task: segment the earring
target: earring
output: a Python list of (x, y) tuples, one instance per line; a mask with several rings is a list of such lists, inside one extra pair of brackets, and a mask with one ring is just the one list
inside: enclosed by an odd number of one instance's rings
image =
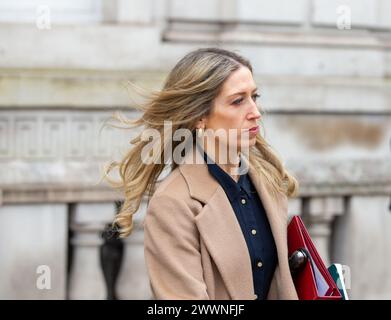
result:
[(202, 128), (198, 128), (197, 131), (197, 136), (198, 138), (202, 138), (203, 134), (203, 129)]

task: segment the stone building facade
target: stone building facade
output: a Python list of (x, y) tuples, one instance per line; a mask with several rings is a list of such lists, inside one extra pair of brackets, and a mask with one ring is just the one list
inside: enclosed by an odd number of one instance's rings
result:
[[(187, 52), (197, 47), (218, 46), (238, 51), (252, 61), (265, 115), (266, 137), (301, 183), (300, 195), (289, 202), (289, 214), (303, 217), (326, 263), (338, 262), (348, 266), (351, 297), (365, 299), (391, 299), (391, 214), (390, 210), (391, 178), (390, 140), (391, 128), (391, 2), (386, 0), (185, 0), (69, 0), (25, 1), (0, 0), (0, 299), (105, 299), (106, 291), (100, 260), (101, 231), (116, 213), (116, 202), (123, 196), (99, 181), (102, 166), (112, 159), (118, 159), (127, 149), (133, 132), (102, 126), (114, 111), (121, 110), (129, 117), (138, 116), (131, 106), (140, 98), (126, 86), (128, 80), (148, 90), (158, 89), (169, 69)], [(145, 213), (145, 203), (137, 215), (135, 233), (127, 239), (116, 291), (119, 299), (149, 299), (150, 291), (143, 256), (143, 235), (140, 223)], [(43, 270), (50, 271), (50, 289), (38, 287)]]

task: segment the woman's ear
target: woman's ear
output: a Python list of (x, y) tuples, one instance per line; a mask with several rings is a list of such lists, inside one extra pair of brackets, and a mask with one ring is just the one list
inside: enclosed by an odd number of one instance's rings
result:
[(203, 118), (199, 120), (198, 121), (196, 125), (196, 128), (198, 129), (202, 129), (200, 128), (204, 129), (205, 127), (205, 119)]

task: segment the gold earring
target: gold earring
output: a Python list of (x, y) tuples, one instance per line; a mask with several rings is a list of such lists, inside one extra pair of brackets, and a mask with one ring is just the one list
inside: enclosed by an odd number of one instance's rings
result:
[(198, 138), (202, 138), (203, 134), (203, 130), (204, 129), (201, 128), (197, 129), (197, 136)]

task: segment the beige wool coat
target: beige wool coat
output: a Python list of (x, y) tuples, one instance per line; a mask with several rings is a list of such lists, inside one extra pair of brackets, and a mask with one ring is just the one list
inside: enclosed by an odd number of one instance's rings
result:
[[(223, 300), (255, 300), (252, 271), (249, 252), (242, 231), (229, 201), (223, 189), (215, 179), (209, 174), (207, 164), (203, 161), (197, 164), (183, 163), (171, 172), (159, 185), (149, 202), (144, 222), (144, 256), (151, 289), (154, 299)], [(287, 231), (288, 218), (287, 213), (288, 198), (284, 195), (277, 201), (273, 201), (265, 188), (260, 176), (248, 162), (244, 159), (248, 167), (248, 172), (264, 206), (276, 244), (278, 256), (278, 262), (268, 294), (268, 299), (298, 299), (288, 266)], [(195, 148), (193, 155), (200, 152)]]

